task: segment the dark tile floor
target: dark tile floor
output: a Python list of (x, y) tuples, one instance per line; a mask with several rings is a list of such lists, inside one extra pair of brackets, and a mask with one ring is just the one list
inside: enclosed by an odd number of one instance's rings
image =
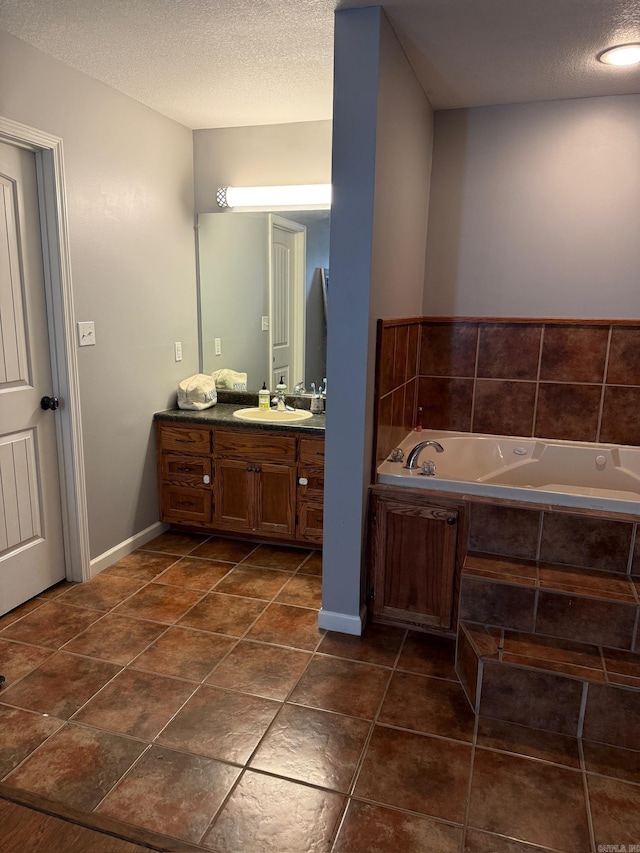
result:
[(8, 679), (0, 695), (0, 790), (13, 796), (109, 825), (135, 841), (163, 839), (171, 849), (239, 853), (329, 851), (336, 853), (582, 853), (640, 845), (640, 754), (472, 716), (455, 675), (453, 641), (382, 626), (370, 626), (362, 638), (325, 633), (316, 627), (321, 594), (321, 557), (310, 551), (179, 534), (165, 534), (84, 585), (61, 584), (0, 619), (0, 670)]

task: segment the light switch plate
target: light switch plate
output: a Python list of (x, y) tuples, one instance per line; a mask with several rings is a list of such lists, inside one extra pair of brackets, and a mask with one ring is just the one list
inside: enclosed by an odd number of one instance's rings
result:
[(214, 341), (214, 351), (216, 356), (222, 355), (221, 354), (221, 339), (219, 338), (215, 338)]
[(263, 331), (268, 331), (269, 329), (269, 317), (267, 316), (262, 316), (261, 329)]
[(174, 342), (174, 352), (175, 362), (180, 362), (182, 359), (182, 343), (178, 341), (179, 342)]
[(95, 346), (95, 328), (94, 321), (83, 321), (81, 322), (77, 322), (78, 338), (78, 344), (80, 347), (85, 346)]

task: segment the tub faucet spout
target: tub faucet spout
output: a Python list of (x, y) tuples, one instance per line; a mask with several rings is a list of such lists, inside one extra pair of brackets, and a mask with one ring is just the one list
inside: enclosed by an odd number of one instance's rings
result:
[(415, 469), (417, 466), (419, 456), (423, 449), (430, 446), (435, 448), (436, 452), (441, 453), (445, 450), (439, 442), (432, 440), (427, 440), (419, 443), (409, 452), (405, 467), (409, 469)]

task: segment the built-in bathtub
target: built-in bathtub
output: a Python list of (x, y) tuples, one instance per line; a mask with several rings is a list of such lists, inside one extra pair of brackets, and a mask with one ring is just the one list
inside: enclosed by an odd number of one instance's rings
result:
[[(387, 485), (544, 504), (640, 515), (640, 448), (625, 446), (508, 437), (440, 431), (425, 430), (411, 432), (399, 446), (405, 456), (402, 462), (385, 461), (378, 466), (378, 482)], [(409, 470), (405, 467), (406, 457), (416, 444), (429, 439), (440, 442), (445, 452), (427, 446), (420, 454), (417, 469)], [(421, 466), (428, 459), (436, 464), (435, 476), (422, 474)]]

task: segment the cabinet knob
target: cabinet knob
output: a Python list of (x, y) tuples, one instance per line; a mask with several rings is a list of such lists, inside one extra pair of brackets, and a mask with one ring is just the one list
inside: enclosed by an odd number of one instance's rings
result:
[(456, 522), (456, 518), (454, 517), (449, 517), (446, 519), (446, 523), (451, 526), (452, 524), (453, 526)]
[(209, 484), (210, 482), (210, 476), (208, 475), (204, 475), (203, 478), (203, 483), (205, 484)]
[(299, 484), (303, 486), (309, 485), (308, 484), (308, 478), (304, 477), (300, 477), (298, 481)]
[(253, 472), (253, 467), (248, 466), (246, 470), (248, 471), (246, 472)]

